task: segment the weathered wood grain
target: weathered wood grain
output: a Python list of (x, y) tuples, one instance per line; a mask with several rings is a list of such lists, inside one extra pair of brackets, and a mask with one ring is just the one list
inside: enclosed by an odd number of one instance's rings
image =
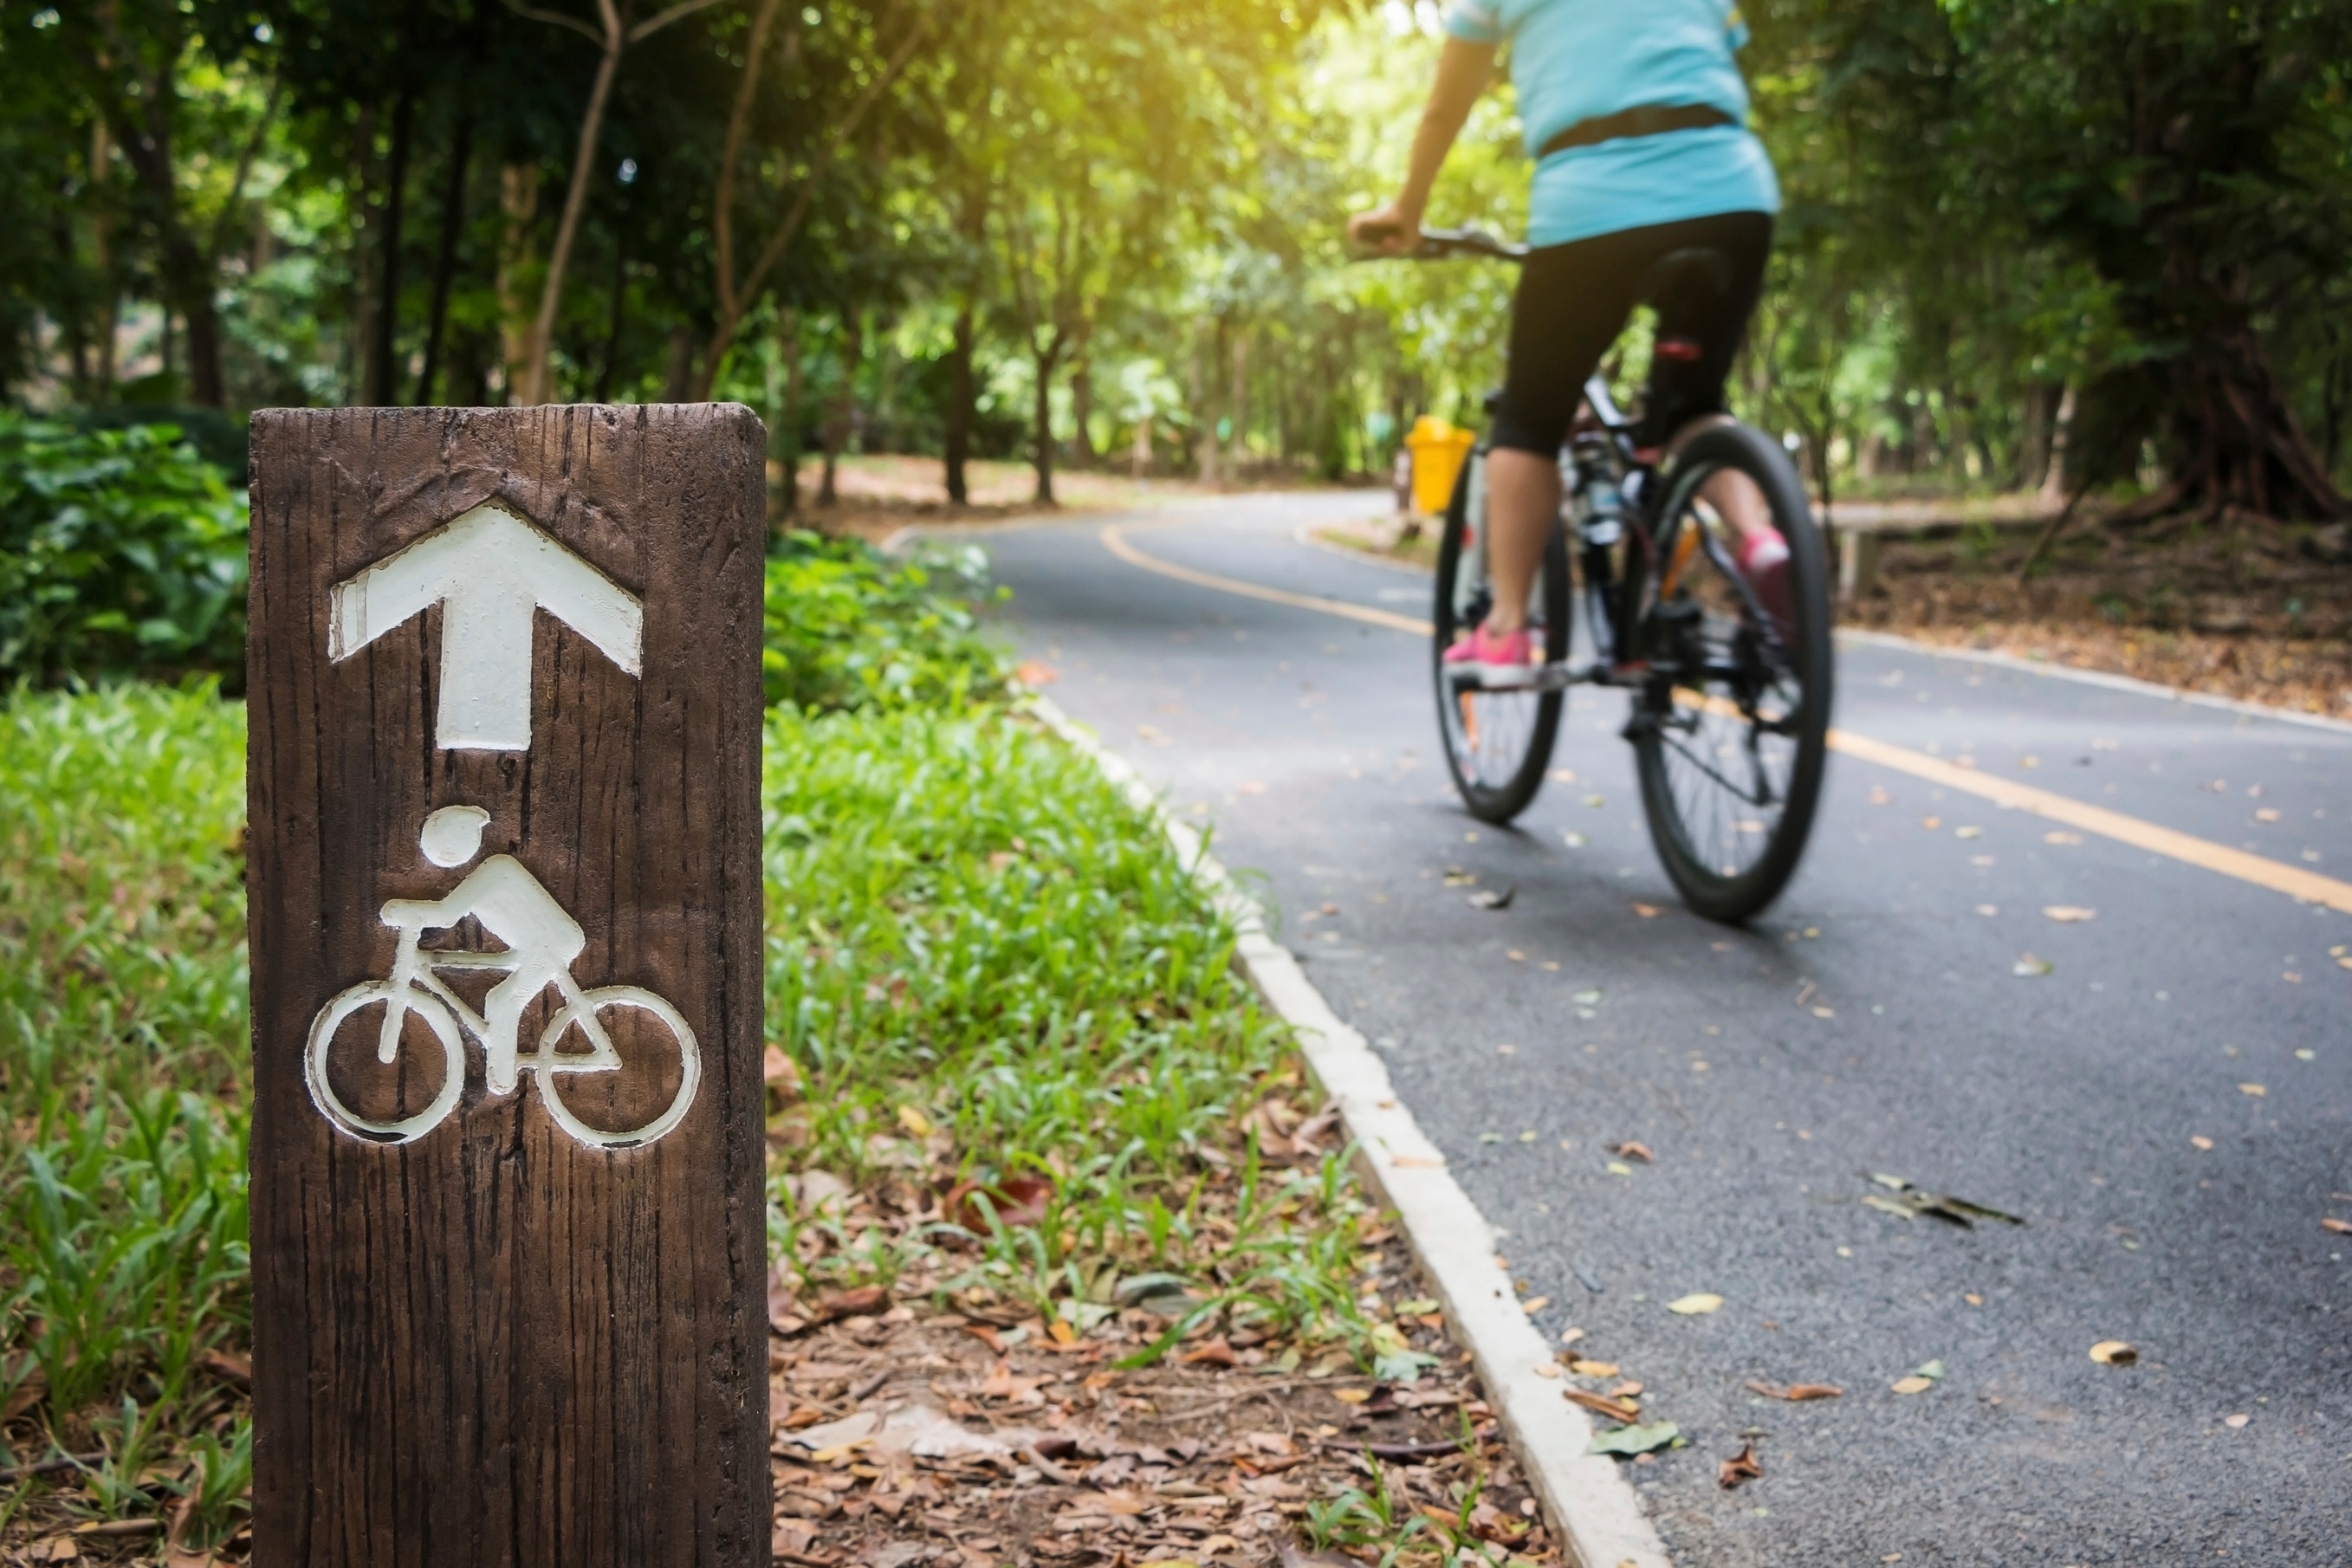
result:
[[(256, 1095), (251, 1144), (256, 1402), (255, 1563), (424, 1567), (761, 1564), (768, 1561), (759, 816), (763, 431), (748, 409), (695, 406), (267, 411), (253, 417), (248, 875)], [(587, 932), (580, 984), (640, 985), (673, 1002), (699, 1038), (702, 1078), (684, 1122), (646, 1147), (605, 1151), (574, 1142), (550, 1120), (534, 1071), (504, 1097), (487, 1093), (482, 1049), (467, 1039), (465, 1094), (448, 1119), (411, 1143), (372, 1144), (331, 1126), (305, 1089), (304, 1045), (313, 1018), (338, 992), (391, 973), (395, 936), (378, 918), (387, 900), (439, 898), (465, 874), (428, 863), (417, 837), (428, 812), (455, 803), (490, 813), (483, 855), (514, 855)], [(436, 749), (440, 611), (426, 611), (339, 664), (328, 658), (331, 586), (487, 500), (522, 515), (644, 602), (643, 675), (635, 679), (543, 611), (536, 618), (530, 749), (502, 752)], [(656, 1029), (615, 1030), (627, 1071), (561, 1080), (583, 1115), (614, 1127), (664, 1095)], [(428, 1096), (429, 1034), (412, 1022), (395, 1068), (374, 1069), (373, 1049), (336, 1047), (352, 1092), (410, 1113)], [(552, 1010), (543, 1002), (527, 1012), (520, 1037), (528, 1056)]]

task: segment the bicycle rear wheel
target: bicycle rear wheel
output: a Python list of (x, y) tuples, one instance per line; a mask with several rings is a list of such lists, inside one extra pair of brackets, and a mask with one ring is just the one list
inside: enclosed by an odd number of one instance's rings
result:
[[(1540, 788), (1556, 739), (1564, 698), (1561, 690), (1488, 689), (1463, 684), (1452, 677), (1443, 656), (1454, 642), (1482, 622), (1494, 603), (1486, 568), (1485, 447), (1482, 443), (1465, 464), (1447, 509), (1434, 584), (1433, 668), (1441, 730), (1449, 770), (1467, 810), (1484, 822), (1506, 825), (1526, 808)], [(1549, 533), (1528, 607), (1531, 639), (1548, 664), (1563, 663), (1570, 653), (1570, 585), (1563, 529), (1554, 526)]]
[[(1640, 653), (1654, 672), (1638, 694), (1629, 735), (1635, 745), (1645, 813), (1660, 860), (1691, 908), (1706, 918), (1736, 924), (1760, 911), (1780, 893), (1798, 866), (1812, 826), (1824, 769), (1833, 666), (1827, 554), (1800, 480), (1781, 449), (1751, 427), (1727, 424), (1703, 430), (1685, 445), (1662, 483), (1654, 534), (1657, 548), (1639, 626)], [(1733, 534), (1703, 491), (1726, 472), (1743, 475), (1759, 489), (1789, 548), (1790, 625), (1768, 616), (1733, 559)]]

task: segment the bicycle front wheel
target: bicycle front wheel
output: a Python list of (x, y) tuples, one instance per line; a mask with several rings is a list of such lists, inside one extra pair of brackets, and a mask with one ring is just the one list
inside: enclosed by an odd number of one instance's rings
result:
[[(691, 1029), (676, 1008), (659, 995), (635, 986), (609, 986), (588, 991), (556, 1013), (544, 1030), (534, 1060), (541, 1096), (551, 1117), (574, 1139), (588, 1146), (616, 1150), (649, 1144), (677, 1126), (690, 1109), (699, 1080), (698, 1045)], [(650, 1118), (613, 1131), (594, 1125), (558, 1089), (559, 1079), (568, 1076), (577, 1080), (594, 1077), (608, 1085), (604, 1120), (629, 1121), (651, 1105), (658, 1108)], [(566, 1052), (557, 1047), (575, 1027), (593, 1044), (597, 1035), (609, 1043), (618, 1061), (599, 1050)]]
[[(1751, 427), (1726, 423), (1702, 431), (1688, 442), (1664, 477), (1654, 536), (1658, 544), (1637, 633), (1652, 675), (1638, 693), (1629, 734), (1635, 746), (1645, 813), (1660, 859), (1689, 906), (1706, 918), (1736, 924), (1759, 912), (1780, 894), (1798, 867), (1813, 823), (1825, 765), (1833, 665), (1827, 553), (1798, 476), (1780, 447)], [(1722, 508), (1755, 507), (1759, 497), (1789, 547), (1786, 604), (1769, 607), (1734, 561), (1734, 531)]]
[[(1448, 667), (1444, 652), (1483, 621), (1493, 606), (1493, 590), (1486, 568), (1486, 448), (1482, 443), (1465, 464), (1447, 509), (1434, 584), (1433, 666), (1440, 727), (1450, 773), (1465, 806), (1475, 818), (1498, 825), (1509, 823), (1531, 803), (1540, 787), (1555, 744), (1564, 698), (1560, 689), (1491, 689), (1465, 682), (1460, 667)], [(1527, 607), (1531, 640), (1546, 664), (1561, 664), (1568, 658), (1570, 630), (1570, 585), (1563, 529), (1551, 528)]]
[[(404, 1143), (423, 1137), (452, 1111), (464, 1087), (462, 1035), (447, 1008), (433, 996), (387, 980), (364, 983), (336, 995), (314, 1019), (305, 1054), (307, 1083), (315, 1106), (331, 1122), (351, 1136), (379, 1143)], [(414, 1115), (399, 1116), (398, 1109), (415, 1098), (407, 1093), (415, 1032), (405, 1027), (407, 1018), (421, 1020), (438, 1051), (420, 1051), (422, 1083), (436, 1085), (427, 1104)], [(352, 1098), (383, 1101), (390, 1113), (372, 1115), (353, 1107), (337, 1087), (333, 1049), (340, 1036), (347, 1041), (341, 1073), (364, 1081)], [(376, 1016), (376, 1008), (402, 1007), (406, 1016), (394, 1022), (395, 1052), (388, 1058), (377, 1049), (387, 1020)], [(344, 1026), (356, 1016), (367, 1022), (355, 1032)]]

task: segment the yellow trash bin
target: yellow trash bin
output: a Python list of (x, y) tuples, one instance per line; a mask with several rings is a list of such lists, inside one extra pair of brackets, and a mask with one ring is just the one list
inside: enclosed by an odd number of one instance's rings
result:
[(1412, 457), (1412, 495), (1415, 510), (1425, 516), (1436, 516), (1445, 511), (1462, 466), (1475, 441), (1472, 433), (1425, 415), (1418, 419), (1403, 441)]

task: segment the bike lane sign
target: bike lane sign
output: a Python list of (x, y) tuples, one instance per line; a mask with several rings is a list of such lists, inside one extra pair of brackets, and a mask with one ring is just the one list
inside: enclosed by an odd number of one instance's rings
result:
[(252, 1136), (257, 1426), (255, 1556), (285, 1563), (750, 1563), (767, 1557), (759, 766), (765, 434), (746, 409), (700, 406), (269, 411), (254, 417), (248, 868), (257, 1089)]

